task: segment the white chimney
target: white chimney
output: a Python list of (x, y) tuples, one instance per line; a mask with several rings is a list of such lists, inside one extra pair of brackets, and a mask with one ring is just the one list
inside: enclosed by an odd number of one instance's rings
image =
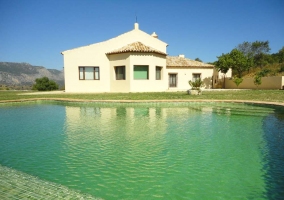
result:
[(157, 38), (158, 38), (158, 36), (154, 31), (151, 35), (152, 37)]
[(139, 25), (140, 24), (136, 23), (135, 22), (134, 27), (135, 30), (139, 30)]
[(180, 54), (180, 55), (177, 56), (183, 58), (185, 57), (184, 54)]

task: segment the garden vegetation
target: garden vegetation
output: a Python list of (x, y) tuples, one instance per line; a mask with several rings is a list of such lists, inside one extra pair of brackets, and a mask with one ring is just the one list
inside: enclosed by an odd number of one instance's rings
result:
[(231, 67), (232, 69), (234, 78), (233, 80), (237, 86), (240, 84), (245, 76), (254, 77), (254, 82), (257, 86), (261, 84), (261, 78), (267, 76), (284, 76), (284, 46), (277, 53), (271, 54), (269, 52), (270, 50), (269, 41), (256, 41), (254, 42), (244, 42), (229, 52), (217, 57), (219, 59), (213, 63), (217, 68), (221, 72), (225, 75)]
[(48, 80), (50, 79), (48, 77), (44, 77), (42, 78), (38, 78), (34, 81), (37, 82), (33, 85), (32, 89), (34, 90), (43, 91), (47, 91), (58, 90), (58, 88), (59, 88), (57, 83), (52, 80)]
[(44, 92), (39, 93), (34, 91), (33, 93), (26, 91), (0, 91), (0, 101), (12, 100), (21, 101), (32, 99), (57, 99), (69, 101), (76, 100), (88, 101), (91, 100), (105, 100), (109, 101), (138, 100), (146, 101), (159, 100), (173, 100), (177, 101), (188, 100), (197, 100), (195, 101), (204, 100), (212, 101), (217, 100), (229, 100), (250, 101), (254, 101), (277, 102), (284, 103), (284, 90), (223, 90), (203, 91), (202, 95), (189, 95), (185, 92), (169, 92), (129, 93), (103, 93), (81, 94), (59, 92), (55, 94), (54, 93)]

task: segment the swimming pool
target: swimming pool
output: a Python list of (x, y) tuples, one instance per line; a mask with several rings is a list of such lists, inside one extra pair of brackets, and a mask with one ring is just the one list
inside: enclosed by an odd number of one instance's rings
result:
[(81, 103), (36, 102), (32, 103), (1, 105), (0, 110), (1, 131), (0, 136), (0, 164), (46, 181), (62, 185), (88, 195), (105, 199), (279, 199), (284, 196), (284, 113), (282, 107), (268, 107), (236, 103), (195, 103), (191, 102), (175, 103)]

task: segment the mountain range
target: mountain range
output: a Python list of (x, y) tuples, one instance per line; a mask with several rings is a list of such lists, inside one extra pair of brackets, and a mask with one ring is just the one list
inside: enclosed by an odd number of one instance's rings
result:
[(35, 83), (35, 79), (37, 78), (41, 78), (45, 76), (54, 81), (62, 88), (64, 85), (64, 75), (63, 71), (58, 70), (54, 69), (46, 69), (45, 67), (39, 66), (34, 66), (28, 63), (5, 62), (0, 62), (0, 83), (1, 87), (6, 86), (4, 87), (13, 88), (21, 88), (28, 89)]

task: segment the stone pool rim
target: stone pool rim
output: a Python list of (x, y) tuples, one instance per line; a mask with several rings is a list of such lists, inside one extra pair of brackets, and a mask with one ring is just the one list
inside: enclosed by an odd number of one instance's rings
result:
[(176, 100), (172, 99), (173, 100), (96, 100), (80, 99), (60, 98), (30, 98), (32, 99), (27, 99), (7, 100), (0, 100), (1, 105), (2, 104), (9, 103), (21, 103), (26, 102), (47, 101), (70, 102), (74, 102), (91, 103), (89, 102), (98, 103), (175, 103), (186, 102), (190, 102), (219, 103), (238, 103), (253, 104), (260, 105), (275, 106), (279, 106), (284, 107), (284, 103), (280, 102), (257, 101), (249, 100), (205, 100), (207, 99), (201, 100), (184, 100), (180, 99)]

